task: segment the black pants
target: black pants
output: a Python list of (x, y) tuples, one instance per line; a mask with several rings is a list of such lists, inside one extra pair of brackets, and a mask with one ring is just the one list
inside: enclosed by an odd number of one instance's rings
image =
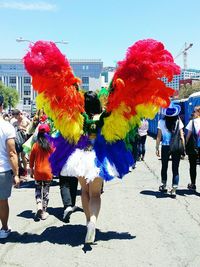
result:
[(200, 147), (198, 150), (198, 154), (192, 154), (188, 155), (189, 162), (190, 168), (189, 167), (190, 175), (191, 183), (195, 185), (196, 184), (197, 168), (197, 159), (200, 158)]
[(75, 206), (76, 201), (77, 189), (78, 183), (78, 179), (75, 177), (68, 177), (62, 176), (60, 175), (59, 177), (60, 191), (64, 208), (71, 206)]
[[(169, 152), (169, 146), (165, 145), (163, 145), (161, 151), (161, 159), (162, 163), (161, 174), (162, 183), (166, 184), (167, 182), (167, 174), (169, 159), (170, 155)], [(171, 155), (172, 159), (172, 186), (178, 186), (179, 180), (179, 166), (181, 155), (179, 154), (173, 154)]]
[(139, 157), (142, 157), (140, 156), (144, 157), (146, 151), (145, 146), (147, 135), (143, 135), (145, 136), (140, 136), (138, 143)]

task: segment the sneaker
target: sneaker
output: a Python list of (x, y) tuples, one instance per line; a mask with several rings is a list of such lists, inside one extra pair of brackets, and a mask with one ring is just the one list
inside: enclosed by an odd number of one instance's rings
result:
[(95, 225), (93, 222), (89, 222), (87, 226), (87, 235), (86, 233), (85, 243), (89, 244), (94, 243), (95, 239), (96, 230)]
[(9, 227), (7, 230), (1, 229), (0, 232), (0, 239), (4, 239), (8, 237), (11, 232), (11, 230)]
[(195, 192), (196, 188), (196, 185), (195, 184), (191, 184), (189, 183), (187, 187), (189, 190), (194, 190)]
[(38, 209), (35, 215), (35, 216), (34, 220), (36, 221), (40, 221), (38, 220), (42, 219), (42, 211), (43, 213), (42, 209)]
[(42, 204), (43, 203), (39, 202), (37, 204), (37, 211), (35, 215), (35, 221), (39, 221), (41, 218), (41, 217), (43, 210)]
[(170, 190), (171, 196), (172, 198), (176, 198), (176, 188), (174, 187), (172, 187), (171, 192)]
[(72, 208), (72, 212), (74, 212), (79, 208), (77, 206), (73, 206)]
[(64, 210), (63, 219), (64, 222), (69, 222), (70, 218), (70, 216), (73, 212), (74, 210), (73, 209), (75, 206), (73, 208), (70, 206), (68, 207)]
[(49, 214), (48, 212), (44, 211), (42, 211), (41, 215), (41, 219), (44, 220), (46, 220), (48, 218)]
[(167, 188), (165, 184), (163, 184), (159, 186), (159, 191), (163, 193), (167, 193)]

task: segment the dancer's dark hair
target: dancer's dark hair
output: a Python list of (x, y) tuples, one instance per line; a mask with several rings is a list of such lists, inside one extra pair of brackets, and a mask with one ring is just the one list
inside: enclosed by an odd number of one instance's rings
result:
[(101, 104), (98, 97), (96, 93), (92, 91), (88, 91), (84, 94), (85, 100), (85, 110), (89, 117), (93, 116), (91, 115), (99, 114), (103, 111), (102, 110)]

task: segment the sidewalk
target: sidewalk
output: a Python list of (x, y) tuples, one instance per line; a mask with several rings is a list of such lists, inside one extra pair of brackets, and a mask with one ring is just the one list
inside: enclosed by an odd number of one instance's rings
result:
[[(62, 222), (63, 209), (58, 185), (56, 179), (50, 189), (49, 217), (46, 221), (34, 222), (34, 216), (36, 207), (34, 196), (34, 185), (33, 181), (23, 184), (20, 189), (14, 189), (10, 202), (10, 224), (13, 230), (7, 241), (0, 241), (0, 267), (12, 266), (25, 267), (33, 266), (38, 267), (42, 266), (99, 267), (109, 266), (122, 267), (135, 267), (158, 266), (167, 267), (200, 266), (200, 193), (194, 194), (186, 189), (189, 173), (187, 159), (181, 160), (180, 169), (180, 185), (177, 195), (177, 199), (173, 199), (168, 195), (163, 195), (157, 190), (160, 183), (160, 171), (161, 163), (155, 155), (155, 140), (148, 137), (145, 161), (138, 162), (136, 169), (124, 177), (122, 181), (118, 179), (105, 183), (104, 192), (102, 196), (102, 208), (100, 212), (97, 226), (96, 245), (84, 246), (84, 241), (86, 230), (84, 213), (80, 210), (71, 215), (70, 225)], [(76, 204), (81, 208), (80, 192)], [(200, 182), (197, 178), (197, 191), (200, 191)], [(169, 169), (169, 186), (171, 181), (171, 169)], [(198, 178), (200, 174), (198, 169)]]

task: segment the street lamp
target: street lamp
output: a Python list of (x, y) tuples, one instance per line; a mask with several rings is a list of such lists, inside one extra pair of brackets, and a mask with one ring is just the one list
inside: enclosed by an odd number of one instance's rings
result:
[(25, 39), (24, 39), (21, 37), (15, 39), (17, 40), (15, 41), (20, 42), (24, 42), (35, 43), (29, 40)]
[[(16, 41), (19, 42), (28, 42), (34, 44), (34, 42), (27, 39), (22, 38), (24, 37), (22, 37), (16, 38)], [(54, 43), (64, 44), (68, 44), (69, 42), (62, 40), (60, 41), (55, 41)]]
[(60, 41), (55, 41), (54, 43), (66, 44), (70, 43), (69, 42), (62, 40)]

